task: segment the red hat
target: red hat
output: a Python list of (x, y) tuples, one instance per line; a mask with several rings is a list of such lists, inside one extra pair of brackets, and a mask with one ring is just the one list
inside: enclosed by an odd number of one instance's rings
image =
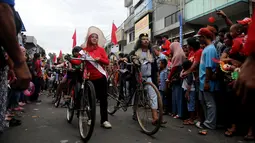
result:
[(237, 23), (243, 25), (247, 25), (248, 24), (249, 25), (252, 21), (252, 19), (247, 17), (242, 20), (238, 20)]
[(203, 36), (213, 38), (213, 33), (207, 28), (201, 28), (198, 32), (194, 37), (198, 37)]

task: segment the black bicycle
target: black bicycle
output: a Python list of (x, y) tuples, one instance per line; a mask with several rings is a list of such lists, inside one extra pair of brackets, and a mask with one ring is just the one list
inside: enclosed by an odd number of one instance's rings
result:
[[(157, 88), (151, 81), (146, 81), (148, 80), (143, 77), (142, 78), (141, 69), (140, 71), (141, 64), (140, 62), (136, 62), (130, 63), (124, 62), (128, 66), (132, 66), (131, 71), (125, 70), (120, 70), (120, 69), (110, 75), (108, 78), (108, 112), (111, 116), (112, 115), (118, 110), (121, 108), (126, 112), (128, 107), (133, 106), (133, 108), (135, 112), (140, 126), (144, 133), (148, 135), (152, 135), (158, 132), (159, 128), (161, 127), (161, 123), (163, 112), (163, 105), (160, 94)], [(142, 114), (145, 113), (150, 112), (152, 111), (151, 106), (152, 100), (148, 94), (152, 94), (150, 93), (155, 94), (155, 95), (157, 99), (158, 115), (158, 120), (156, 123), (152, 124), (152, 118), (146, 118), (149, 119), (148, 125), (144, 118), (142, 118)], [(134, 77), (136, 81), (135, 89), (131, 90), (130, 89), (131, 84), (130, 83), (128, 88), (126, 80), (121, 77), (125, 77), (128, 72), (134, 73)], [(110, 104), (109, 104), (113, 98), (113, 103), (115, 100), (114, 106), (112, 109)], [(118, 80), (116, 80), (116, 72), (117, 72), (118, 76)]]
[(68, 123), (71, 123), (73, 119), (74, 113), (76, 110), (79, 123), (79, 129), (80, 135), (83, 141), (86, 142), (90, 139), (94, 130), (95, 123), (96, 119), (96, 96), (95, 89), (93, 84), (88, 78), (88, 76), (86, 64), (89, 60), (85, 58), (73, 58), (70, 60), (80, 60), (83, 64), (82, 63), (81, 77), (76, 80), (74, 85), (75, 85), (71, 93), (73, 93), (70, 98), (67, 104), (67, 119)]
[(73, 92), (73, 95), (72, 93), (70, 99), (68, 102), (67, 107), (68, 105), (67, 112), (67, 119), (68, 123), (72, 122), (75, 110), (77, 111), (77, 115), (79, 122), (79, 129), (80, 135), (83, 141), (86, 142), (90, 139), (94, 130), (95, 123), (96, 119), (96, 94), (94, 86), (92, 82), (90, 81), (88, 76), (86, 62), (90, 61), (85, 58), (73, 58), (70, 60), (80, 60), (83, 64), (82, 63), (81, 73), (81, 77), (76, 80)]
[[(62, 80), (68, 69), (64, 68), (55, 68), (57, 76), (58, 76), (57, 80), (55, 82), (55, 90), (56, 92), (57, 88)], [(64, 99), (64, 95), (68, 95), (66, 90), (66, 92), (63, 92), (63, 89), (61, 93), (59, 93), (59, 95), (56, 94), (57, 92), (54, 93), (53, 100), (54, 105), (57, 109), (59, 107), (62, 96)], [(67, 89), (68, 87), (66, 86), (65, 88)]]

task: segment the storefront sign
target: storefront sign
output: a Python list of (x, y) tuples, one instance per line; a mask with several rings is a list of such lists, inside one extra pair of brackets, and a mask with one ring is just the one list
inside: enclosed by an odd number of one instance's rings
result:
[(149, 25), (149, 16), (148, 14), (139, 21), (135, 24), (135, 40), (136, 40), (138, 39), (140, 34), (143, 33), (147, 33), (149, 35), (149, 39), (151, 34), (150, 32)]
[(118, 29), (116, 33), (116, 35), (118, 42), (122, 40), (123, 40), (123, 38), (124, 30), (122, 29)]
[(153, 3), (152, 0), (144, 0), (139, 6), (135, 8), (134, 15), (135, 15), (134, 17), (134, 21), (136, 21), (140, 19), (144, 14), (148, 13), (149, 10), (152, 10)]

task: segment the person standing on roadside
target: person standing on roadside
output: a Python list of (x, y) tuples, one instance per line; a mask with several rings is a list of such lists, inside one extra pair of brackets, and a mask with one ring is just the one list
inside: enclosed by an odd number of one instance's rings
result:
[(7, 103), (7, 91), (8, 87), (7, 74), (9, 67), (12, 68), (15, 73), (17, 79), (14, 84), (12, 88), (20, 89), (23, 90), (27, 88), (31, 79), (31, 75), (27, 66), (26, 61), (19, 46), (19, 44), (17, 40), (17, 35), (21, 29), (21, 24), (20, 19), (17, 18), (14, 8), (15, 3), (14, 0), (0, 0), (0, 32), (0, 59), (1, 57), (0, 64), (0, 134), (2, 133), (5, 127), (6, 101)]
[(33, 64), (33, 82), (35, 86), (35, 91), (31, 98), (31, 101), (41, 102), (42, 101), (38, 100), (39, 94), (41, 90), (41, 83), (42, 75), (41, 64), (40, 55), (39, 53), (35, 53), (34, 56), (32, 66)]
[[(215, 95), (216, 83), (214, 79), (213, 80), (213, 75), (216, 70), (217, 64), (212, 60), (213, 58), (218, 59), (218, 56), (217, 51), (212, 41), (214, 37), (212, 32), (206, 28), (201, 28), (195, 36), (199, 37), (199, 41), (203, 43), (206, 43), (206, 47), (204, 49), (202, 53), (201, 59), (199, 67), (199, 76), (200, 84), (199, 88), (200, 92), (199, 95), (199, 99), (202, 105), (204, 112), (205, 116), (205, 120), (203, 124), (201, 126), (204, 128), (215, 129), (216, 127), (216, 110)], [(206, 130), (202, 130), (201, 132), (200, 130), (200, 134), (206, 134)]]

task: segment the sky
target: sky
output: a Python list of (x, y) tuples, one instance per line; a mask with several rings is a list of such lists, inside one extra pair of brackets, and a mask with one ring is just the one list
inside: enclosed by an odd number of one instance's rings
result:
[(25, 34), (29, 36), (35, 36), (37, 43), (45, 49), (47, 53), (54, 52), (58, 55), (61, 49), (63, 53), (70, 53), (72, 48), (72, 36), (76, 28), (77, 34), (77, 45), (80, 45), (84, 42), (88, 28), (91, 26), (95, 26), (101, 29), (106, 37), (110, 35), (113, 20), (117, 27), (120, 26), (127, 17), (127, 10), (124, 6), (124, 0), (16, 0), (15, 8), (19, 13), (27, 31)]

